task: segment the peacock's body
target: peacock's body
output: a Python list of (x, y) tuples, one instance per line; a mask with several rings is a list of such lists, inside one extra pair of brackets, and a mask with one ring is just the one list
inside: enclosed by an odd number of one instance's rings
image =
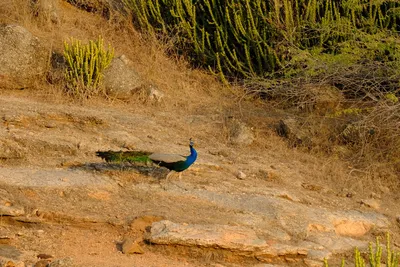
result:
[(195, 162), (197, 158), (197, 151), (193, 148), (194, 143), (190, 138), (190, 155), (186, 156), (181, 155), (177, 154), (166, 154), (154, 153), (143, 151), (99, 151), (95, 154), (108, 162), (128, 162), (136, 164), (146, 164), (153, 163), (159, 166), (167, 168), (171, 171), (167, 176), (167, 178), (174, 172), (181, 172), (185, 170), (191, 166)]

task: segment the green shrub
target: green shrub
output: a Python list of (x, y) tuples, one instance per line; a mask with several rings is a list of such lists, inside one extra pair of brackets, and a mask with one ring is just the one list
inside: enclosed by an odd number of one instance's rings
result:
[[(287, 63), (295, 57), (297, 49), (308, 50), (319, 47), (324, 53), (338, 54), (343, 48), (342, 43), (351, 40), (358, 42), (360, 37), (379, 33), (383, 31), (398, 31), (400, 28), (398, 24), (400, 2), (392, 0), (344, 0), (340, 1), (330, 0), (325, 1), (307, 0), (274, 0), (268, 1), (254, 0), (124, 0), (125, 5), (133, 12), (134, 22), (138, 28), (154, 34), (171, 35), (177, 33), (179, 49), (188, 56), (194, 64), (216, 70), (223, 80), (227, 77), (234, 77), (247, 78), (257, 76), (265, 77), (272, 73), (280, 72), (287, 67)], [(387, 57), (387, 51), (379, 56)]]
[(100, 37), (95, 41), (90, 40), (88, 44), (84, 45), (78, 40), (71, 40), (71, 44), (64, 42), (64, 55), (67, 65), (65, 72), (65, 76), (67, 84), (66, 87), (67, 93), (74, 97), (83, 99), (95, 95), (102, 93), (105, 94), (104, 90), (101, 89), (101, 84), (103, 76), (103, 72), (109, 65), (114, 55), (114, 51), (109, 44), (107, 52), (103, 46), (103, 39)]
[(245, 77), (272, 72), (279, 66), (279, 60), (272, 46), (271, 40), (274, 40), (276, 31), (273, 25), (269, 22), (271, 9), (269, 1), (257, 0), (236, 0), (220, 1), (202, 0), (198, 1), (188, 0), (123, 0), (133, 13), (136, 25), (140, 28), (151, 33), (160, 33), (167, 35), (178, 33), (178, 48), (181, 52), (186, 54), (195, 65), (217, 70), (223, 80), (228, 76), (238, 75)]
[[(369, 244), (368, 255), (369, 262), (371, 267), (380, 267), (382, 262), (381, 260), (382, 256), (382, 247), (380, 244), (378, 236), (376, 240), (375, 251), (373, 248), (372, 242)], [(398, 267), (399, 261), (400, 253), (392, 251), (390, 247), (390, 236), (387, 232), (386, 237), (386, 255), (387, 255), (386, 259), (385, 266), (390, 267)], [(354, 258), (354, 267), (365, 267), (365, 259), (361, 255), (360, 251), (355, 247)], [(325, 258), (324, 263), (324, 267), (329, 267), (327, 260)], [(345, 261), (343, 258), (341, 265), (341, 267), (345, 267)]]

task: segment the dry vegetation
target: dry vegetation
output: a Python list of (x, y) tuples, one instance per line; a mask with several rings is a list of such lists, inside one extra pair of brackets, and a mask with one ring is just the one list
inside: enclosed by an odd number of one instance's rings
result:
[[(249, 147), (236, 148), (245, 157), (252, 157), (256, 155), (264, 155), (265, 151), (286, 162), (288, 157), (303, 165), (307, 165), (309, 170), (304, 175), (318, 183), (322, 183), (364, 191), (368, 191), (372, 186), (384, 184), (390, 187), (396, 187), (399, 172), (398, 155), (393, 155), (396, 164), (382, 162), (377, 153), (385, 146), (389, 148), (398, 141), (398, 125), (386, 123), (398, 112), (399, 104), (391, 104), (383, 101), (379, 109), (374, 109), (354, 125), (358, 140), (348, 141), (343, 134), (343, 127), (347, 127), (352, 120), (351, 115), (343, 118), (340, 124), (325, 115), (338, 110), (337, 106), (343, 105), (340, 99), (329, 99), (332, 109), (326, 111), (325, 102), (318, 100), (325, 95), (312, 89), (319, 84), (309, 83), (309, 88), (300, 81), (281, 85), (291, 88), (298, 85), (300, 90), (284, 90), (285, 94), (278, 93), (277, 97), (268, 93), (257, 91), (257, 86), (250, 86), (252, 91), (233, 85), (227, 86), (220, 83), (216, 77), (203, 70), (193, 68), (183, 57), (173, 53), (175, 51), (173, 38), (162, 40), (139, 33), (133, 28), (130, 19), (111, 9), (90, 13), (83, 9), (79, 9), (64, 0), (59, 2), (62, 16), (59, 24), (53, 24), (44, 14), (32, 12), (31, 1), (27, 0), (12, 1), (8, 0), (0, 2), (0, 23), (17, 23), (29, 29), (32, 33), (46, 41), (49, 51), (49, 71), (50, 69), (50, 50), (62, 55), (64, 41), (73, 38), (85, 41), (94, 40), (100, 35), (114, 47), (116, 55), (124, 54), (131, 59), (136, 70), (145, 79), (159, 86), (166, 94), (165, 101), (159, 105), (148, 105), (137, 99), (122, 101), (115, 99), (107, 100), (100, 98), (93, 98), (83, 103), (71, 99), (63, 95), (62, 84), (50, 84), (46, 78), (37, 82), (35, 88), (23, 91), (2, 91), (2, 94), (33, 96), (39, 100), (95, 106), (100, 109), (107, 106), (132, 112), (155, 115), (159, 112), (169, 113), (173, 118), (183, 114), (202, 115), (215, 122), (207, 126), (200, 126), (195, 129), (181, 125), (179, 119), (170, 121), (170, 126), (175, 124), (183, 136), (195, 135), (202, 142), (216, 147), (220, 144), (229, 144), (229, 118), (237, 118), (253, 127), (256, 137), (255, 143)], [(275, 126), (280, 119), (294, 114), (313, 135), (314, 142), (311, 155), (308, 151), (309, 147), (288, 147), (286, 142), (276, 135)], [(372, 125), (377, 130), (373, 140), (366, 135)], [(250, 92), (257, 92), (256, 97), (247, 95)], [(348, 109), (355, 107), (346, 103)], [(363, 155), (358, 155), (353, 151), (358, 151)], [(283, 101), (290, 105), (282, 105)]]

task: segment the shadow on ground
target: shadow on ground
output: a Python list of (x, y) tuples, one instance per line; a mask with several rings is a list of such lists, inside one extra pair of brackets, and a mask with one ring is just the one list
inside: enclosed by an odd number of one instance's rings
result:
[(142, 175), (156, 179), (161, 180), (165, 179), (170, 170), (162, 167), (152, 166), (151, 167), (124, 162), (122, 163), (101, 163), (95, 162), (97, 163), (91, 163), (77, 164), (69, 167), (69, 169), (74, 170), (89, 171), (87, 172), (94, 171), (102, 173), (118, 172), (134, 173)]

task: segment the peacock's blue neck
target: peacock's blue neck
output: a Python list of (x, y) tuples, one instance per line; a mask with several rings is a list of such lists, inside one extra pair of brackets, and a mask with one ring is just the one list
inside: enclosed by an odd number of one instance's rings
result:
[(195, 162), (195, 161), (197, 158), (197, 151), (192, 147), (194, 146), (190, 146), (190, 151), (192, 153), (188, 156), (186, 160), (186, 164), (190, 165)]

